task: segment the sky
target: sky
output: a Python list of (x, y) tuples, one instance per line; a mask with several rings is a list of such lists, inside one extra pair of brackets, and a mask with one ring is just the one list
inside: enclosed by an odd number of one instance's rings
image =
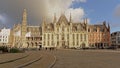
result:
[(83, 20), (84, 18), (88, 18), (89, 25), (90, 24), (102, 24), (103, 21), (105, 21), (110, 24), (111, 28), (111, 33), (116, 31), (120, 31), (120, 0), (0, 0), (0, 28), (6, 27), (8, 28), (12, 28), (14, 24), (17, 24), (22, 22), (22, 17), (23, 9), (25, 8), (27, 9), (28, 17), (28, 24), (33, 25), (40, 25), (42, 22), (42, 18), (45, 17), (46, 17), (47, 21), (52, 22), (54, 14), (56, 14), (57, 18), (58, 19), (63, 12), (69, 20), (70, 12), (72, 17), (73, 22), (79, 22)]

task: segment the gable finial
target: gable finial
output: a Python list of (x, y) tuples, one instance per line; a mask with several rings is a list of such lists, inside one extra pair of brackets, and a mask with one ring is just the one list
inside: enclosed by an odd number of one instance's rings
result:
[(70, 22), (72, 22), (71, 11), (70, 13)]
[(54, 19), (53, 23), (56, 23), (56, 13), (54, 13)]

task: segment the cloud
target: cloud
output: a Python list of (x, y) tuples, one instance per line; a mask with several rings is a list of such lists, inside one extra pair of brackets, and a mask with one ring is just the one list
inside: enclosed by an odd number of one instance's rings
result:
[(28, 13), (28, 23), (32, 25), (37, 25), (41, 23), (43, 21), (41, 20), (43, 16), (46, 16), (48, 21), (51, 22), (53, 19), (54, 13), (56, 13), (57, 19), (61, 14), (61, 13), (65, 12), (66, 14), (66, 16), (70, 14), (69, 12), (71, 12), (71, 13), (73, 17), (72, 17), (74, 21), (80, 21), (81, 19), (85, 14), (84, 9), (80, 7), (81, 8), (76, 8), (74, 9), (69, 7), (74, 4), (76, 4), (73, 2), (77, 2), (84, 3), (88, 0), (11, 0), (5, 1), (7, 0), (1, 0), (0, 3), (0, 14), (3, 13), (7, 14), (7, 18), (10, 18), (6, 20), (9, 20), (6, 25), (9, 24), (9, 26), (13, 26), (12, 25), (17, 23), (20, 22), (21, 24), (22, 20), (22, 17), (23, 9), (26, 8)]
[(84, 9), (80, 8), (74, 8), (76, 9), (71, 8), (67, 9), (66, 14), (66, 15), (69, 20), (70, 14), (71, 13), (72, 18), (73, 22), (80, 22), (83, 17), (85, 14)]
[(88, 0), (72, 0), (78, 2), (83, 2), (84, 3)]
[[(69, 8), (73, 3), (74, 1), (79, 2), (86, 2), (86, 0), (65, 0), (65, 2), (62, 0), (46, 0), (45, 5), (46, 5), (45, 9), (46, 7), (46, 12), (42, 14), (46, 14), (46, 16), (50, 19), (48, 20), (52, 20), (53, 19), (53, 16), (55, 12), (57, 17), (57, 18), (62, 14), (60, 13), (65, 13), (65, 14), (68, 18), (71, 12), (73, 19), (73, 21), (77, 22), (81, 20), (80, 19), (85, 15), (84, 9), (82, 8), (78, 8), (72, 9), (74, 8)], [(51, 19), (51, 18), (52, 18), (52, 19)]]
[(1, 13), (0, 16), (0, 23), (5, 23), (5, 18)]
[(4, 20), (3, 19), (2, 15), (0, 15), (0, 21)]

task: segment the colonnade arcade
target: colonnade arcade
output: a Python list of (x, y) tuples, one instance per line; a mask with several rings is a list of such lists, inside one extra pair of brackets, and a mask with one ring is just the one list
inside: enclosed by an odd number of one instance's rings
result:
[(41, 37), (27, 37), (26, 40), (27, 38), (26, 42), (27, 48), (37, 48), (42, 44), (41, 41), (42, 40)]

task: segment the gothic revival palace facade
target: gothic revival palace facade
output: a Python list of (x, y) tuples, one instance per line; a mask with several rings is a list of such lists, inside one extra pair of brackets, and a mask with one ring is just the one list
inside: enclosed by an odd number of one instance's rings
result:
[(69, 22), (63, 13), (57, 21), (56, 16), (54, 16), (54, 21), (51, 23), (47, 23), (44, 19), (44, 22), (42, 24), (42, 37), (43, 35), (42, 39), (42, 43), (43, 47), (52, 47), (63, 48), (67, 48), (65, 47), (69, 48), (73, 48), (76, 47), (74, 48), (81, 47), (88, 47), (88, 32), (87, 34), (88, 24), (86, 19), (84, 22), (78, 23), (73, 23), (70, 15), (70, 19)]
[(72, 22), (72, 18), (70, 14), (70, 17), (68, 21), (66, 17), (63, 13), (57, 21), (56, 16), (54, 16), (54, 19), (52, 23), (47, 23), (45, 19), (44, 20), (42, 24), (42, 46), (46, 48), (54, 47), (59, 48), (86, 48), (84, 47), (90, 48), (88, 47), (102, 48), (106, 46), (110, 45), (110, 25), (106, 26), (106, 22), (103, 22), (103, 24), (99, 24), (95, 25), (88, 24), (87, 19), (86, 19), (82, 22), (76, 22), (78, 23)]
[(85, 18), (83, 22), (76, 22), (76, 23), (72, 21), (72, 17), (70, 13), (69, 21), (64, 14), (61, 14), (61, 15), (58, 20), (56, 17), (56, 15), (54, 15), (54, 19), (53, 22), (47, 22), (45, 18), (44, 18), (41, 26), (31, 26), (27, 24), (27, 13), (26, 9), (24, 9), (22, 21), (22, 24), (20, 24), (14, 25), (13, 29), (11, 30), (13, 34), (12, 35), (11, 34), (13, 43), (12, 42), (13, 47), (24, 48), (36, 48), (40, 46), (42, 46), (44, 48), (49, 48), (53, 47), (58, 48), (79, 48), (92, 47), (101, 48), (110, 45), (110, 25), (106, 26), (106, 22), (103, 22), (103, 24), (99, 24), (95, 25), (89, 24)]

